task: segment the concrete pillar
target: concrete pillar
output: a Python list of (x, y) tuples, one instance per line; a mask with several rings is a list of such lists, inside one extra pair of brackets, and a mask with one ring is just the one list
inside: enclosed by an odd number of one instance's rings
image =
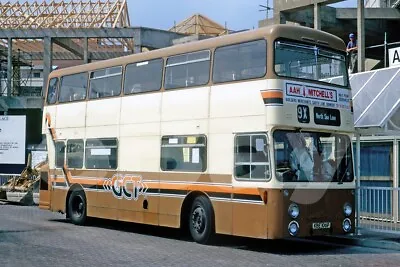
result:
[(314, 29), (321, 30), (321, 5), (317, 3), (315, 3), (314, 6)]
[(83, 54), (84, 56), (83, 61), (84, 59), (84, 64), (86, 64), (90, 62), (89, 56), (88, 43), (88, 38), (86, 37), (87, 38), (83, 38), (83, 47), (84, 52)]
[(12, 66), (12, 38), (8, 38), (8, 48), (7, 65), (7, 96), (9, 97), (11, 96), (12, 82)]
[(44, 49), (43, 68), (43, 87), (42, 94), (45, 94), (46, 92), (48, 76), (52, 70), (52, 41), (51, 37), (45, 37), (43, 41), (44, 41)]
[(362, 72), (365, 71), (365, 23), (364, 25), (365, 17), (365, 5), (364, 0), (357, 0), (357, 30), (357, 37), (358, 57), (358, 72)]
[(141, 46), (139, 45), (134, 45), (134, 54), (141, 53)]
[(286, 14), (282, 12), (279, 12), (279, 22), (277, 23), (282, 24), (286, 24), (287, 21)]
[(134, 33), (134, 37), (133, 35), (134, 41), (134, 54), (139, 53), (141, 53), (142, 46), (141, 37), (141, 29), (136, 29)]

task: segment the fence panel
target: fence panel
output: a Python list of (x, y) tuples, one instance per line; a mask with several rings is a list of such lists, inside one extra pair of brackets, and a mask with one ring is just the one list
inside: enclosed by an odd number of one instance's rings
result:
[(395, 198), (395, 195), (399, 193), (399, 188), (387, 187), (362, 187), (357, 190), (360, 190), (360, 208), (359, 206), (360, 218), (359, 227), (367, 229), (388, 232), (393, 232), (400, 233), (400, 223), (396, 220), (399, 210), (397, 210), (393, 207), (396, 207), (393, 202)]

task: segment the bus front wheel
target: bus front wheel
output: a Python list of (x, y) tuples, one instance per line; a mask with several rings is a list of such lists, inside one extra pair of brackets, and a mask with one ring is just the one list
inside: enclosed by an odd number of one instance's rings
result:
[(81, 190), (75, 190), (71, 192), (68, 202), (68, 213), (69, 217), (74, 224), (79, 225), (84, 225), (86, 221), (87, 217), (87, 209), (86, 198), (85, 193)]
[(194, 241), (201, 244), (206, 244), (211, 242), (215, 234), (214, 229), (214, 215), (212, 205), (208, 198), (204, 196), (198, 196), (194, 201), (191, 208), (189, 216), (189, 227), (191, 235)]

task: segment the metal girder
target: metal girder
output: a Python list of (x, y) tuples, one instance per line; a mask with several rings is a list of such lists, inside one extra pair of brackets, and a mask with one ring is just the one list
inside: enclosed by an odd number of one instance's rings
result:
[(82, 47), (70, 39), (64, 38), (65, 39), (58, 38), (54, 38), (52, 41), (56, 44), (65, 49), (80, 57), (81, 58), (83, 58), (84, 54), (83, 47)]
[(9, 38), (18, 39), (42, 39), (46, 37), (57, 38), (118, 38), (132, 38), (138, 30), (139, 32), (141, 27), (132, 27), (130, 28), (113, 28), (91, 29), (80, 28), (78, 29), (52, 29), (48, 28), (44, 29), (0, 29), (0, 39), (5, 39)]
[[(119, 52), (115, 51), (117, 52), (92, 52), (88, 53), (88, 59), (93, 60), (103, 60), (108, 59), (130, 55), (133, 53), (131, 52)], [(56, 60), (79, 60), (83, 58), (69, 52), (54, 52), (53, 51), (52, 56), (53, 61)], [(32, 60), (43, 60), (44, 53), (42, 52), (32, 52), (30, 55), (32, 56)]]

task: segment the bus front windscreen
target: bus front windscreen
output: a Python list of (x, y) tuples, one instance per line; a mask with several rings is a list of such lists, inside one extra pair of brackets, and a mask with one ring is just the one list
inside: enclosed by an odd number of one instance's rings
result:
[(348, 86), (347, 70), (346, 65), (346, 59), (345, 54), (334, 50), (318, 47), (320, 46), (303, 44), (285, 41), (275, 41), (275, 73), (279, 76), (293, 78), (298, 78), (307, 80), (320, 81), (336, 85), (344, 86)]
[(316, 132), (306, 132), (282, 130), (278, 130), (273, 133), (276, 173), (277, 179), (282, 182), (336, 182), (341, 183), (353, 181), (353, 170), (350, 138), (346, 135)]

